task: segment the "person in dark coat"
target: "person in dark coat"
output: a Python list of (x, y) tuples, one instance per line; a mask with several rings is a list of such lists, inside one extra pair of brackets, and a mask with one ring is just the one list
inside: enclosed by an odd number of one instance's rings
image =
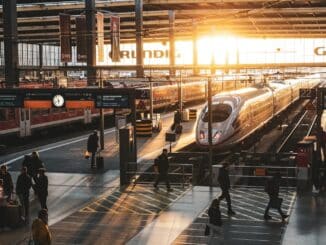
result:
[(222, 237), (222, 223), (221, 214), (219, 206), (220, 202), (218, 199), (214, 199), (211, 204), (208, 210), (209, 222), (208, 224), (210, 236), (209, 239), (208, 244), (217, 244), (213, 242), (213, 237), (216, 237), (214, 236), (219, 235), (220, 241)]
[(218, 181), (220, 185), (221, 191), (222, 189), (222, 194), (219, 196), (218, 200), (220, 201), (225, 198), (227, 202), (228, 210), (228, 214), (231, 215), (235, 215), (235, 213), (232, 209), (231, 204), (231, 200), (229, 192), (230, 187), (229, 170), (228, 172), (229, 165), (226, 163), (224, 163), (219, 172)]
[(30, 176), (29, 176), (27, 172), (28, 172), (26, 167), (23, 167), (21, 173), (18, 177), (16, 185), (16, 193), (23, 207), (24, 213), (25, 222), (28, 223), (29, 217), (29, 199), (30, 189), (32, 185), (32, 181)]
[(178, 127), (177, 126), (181, 124), (182, 120), (182, 116), (180, 110), (178, 109), (174, 114), (174, 118), (173, 123), (171, 127), (171, 130), (174, 131), (176, 131), (174, 130)]
[(33, 190), (34, 188), (35, 192), (38, 197), (42, 209), (47, 209), (47, 205), (48, 187), (48, 178), (45, 174), (45, 170), (46, 169), (42, 168), (38, 170), (39, 172), (39, 173), (35, 179), (35, 183), (33, 186)]
[(166, 182), (166, 186), (168, 191), (172, 191), (172, 189), (170, 187), (168, 172), (169, 168), (169, 164), (168, 153), (167, 149), (163, 149), (163, 151), (159, 157), (155, 159), (154, 166), (155, 172), (159, 173), (154, 184), (154, 186), (157, 190), (158, 189), (158, 185), (160, 181), (164, 181)]
[(34, 151), (35, 152), (32, 152), (30, 159), (30, 176), (35, 180), (36, 175), (38, 174), (38, 170), (45, 167), (42, 161), (39, 156), (38, 152)]
[(268, 193), (269, 197), (269, 201), (267, 206), (265, 210), (264, 217), (265, 220), (268, 220), (272, 218), (268, 213), (270, 208), (273, 207), (277, 209), (282, 218), (282, 222), (283, 221), (289, 216), (285, 214), (284, 214), (281, 208), (282, 199), (279, 198), (279, 189), (280, 185), (281, 177), (280, 173), (275, 173), (277, 174), (274, 174), (273, 178), (267, 180), (265, 187), (265, 191)]
[(91, 167), (93, 168), (97, 167), (95, 165), (95, 157), (98, 147), (98, 137), (96, 129), (89, 137), (87, 143), (87, 151), (91, 153)]
[(0, 169), (0, 179), (4, 180), (3, 181), (3, 187), (4, 193), (7, 197), (7, 201), (9, 201), (11, 200), (11, 196), (14, 188), (12, 178), (10, 174), (7, 170), (7, 166), (6, 165), (2, 165)]

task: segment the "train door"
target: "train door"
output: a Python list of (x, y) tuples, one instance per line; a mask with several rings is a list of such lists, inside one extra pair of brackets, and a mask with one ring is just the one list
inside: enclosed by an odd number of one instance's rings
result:
[(85, 109), (84, 112), (84, 124), (88, 124), (92, 122), (92, 114), (91, 109)]
[(20, 108), (19, 111), (20, 123), (20, 127), (19, 136), (22, 137), (30, 136), (31, 134), (31, 130), (30, 113), (30, 109), (24, 109)]

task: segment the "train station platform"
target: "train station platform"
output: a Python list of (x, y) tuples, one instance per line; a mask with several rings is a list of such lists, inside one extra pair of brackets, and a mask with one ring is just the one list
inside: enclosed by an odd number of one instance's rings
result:
[[(83, 207), (88, 203), (94, 200), (99, 196), (119, 186), (119, 146), (115, 140), (115, 129), (107, 129), (105, 132), (105, 149), (101, 152), (104, 159), (104, 168), (101, 170), (91, 170), (89, 160), (84, 159), (84, 153), (86, 146), (88, 135), (81, 136), (79, 137), (29, 149), (0, 157), (0, 162), (8, 165), (9, 171), (12, 175), (14, 184), (20, 171), (24, 155), (29, 154), (33, 151), (38, 151), (43, 162), (44, 162), (49, 180), (49, 194), (48, 198), (49, 216), (49, 225), (54, 224)], [(162, 116), (162, 129), (160, 133), (154, 135), (150, 138), (138, 138), (138, 162), (151, 161), (161, 152), (163, 147), (169, 148), (169, 144), (165, 140), (165, 133), (169, 130), (173, 120), (173, 113), (167, 113)], [(194, 141), (195, 121), (183, 122), (183, 132), (172, 146), (173, 152)], [(29, 227), (25, 227), (15, 230), (0, 231), (0, 236), (1, 244), (16, 244), (29, 236)], [(36, 197), (31, 192), (31, 219), (35, 218), (40, 207)]]

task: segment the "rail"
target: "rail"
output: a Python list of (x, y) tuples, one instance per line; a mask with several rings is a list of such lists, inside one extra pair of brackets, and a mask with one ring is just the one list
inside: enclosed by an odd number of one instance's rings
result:
[[(130, 162), (129, 164), (128, 162), (128, 169), (132, 169), (135, 165), (136, 168), (135, 171), (128, 171), (125, 173), (134, 177), (131, 178), (131, 182), (136, 185), (136, 184), (140, 183), (145, 184), (152, 183), (155, 179), (154, 177), (158, 175), (158, 173), (154, 171), (153, 164), (151, 163), (142, 163), (140, 167), (139, 164), (138, 164)], [(169, 179), (171, 184), (180, 184), (180, 182), (174, 180), (181, 180), (182, 187), (183, 187), (187, 184), (188, 184), (192, 183), (189, 181), (193, 178), (194, 174), (194, 169), (193, 164), (177, 164), (171, 163), (173, 164), (169, 164), (169, 174), (168, 172)]]
[(297, 129), (303, 120), (307, 113), (307, 111), (304, 112), (306, 113), (304, 113), (296, 124), (288, 135), (284, 140), (280, 146), (278, 148), (276, 152), (279, 153), (291, 137)]

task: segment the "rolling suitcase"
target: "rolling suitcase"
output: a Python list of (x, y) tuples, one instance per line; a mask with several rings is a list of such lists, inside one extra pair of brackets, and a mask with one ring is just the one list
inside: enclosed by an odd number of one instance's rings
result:
[(103, 156), (102, 158), (99, 151), (98, 154), (96, 157), (96, 163), (97, 169), (103, 169), (104, 167), (104, 161)]
[(175, 129), (175, 133), (177, 134), (181, 134), (182, 132), (183, 127), (182, 126), (181, 124), (178, 124)]

